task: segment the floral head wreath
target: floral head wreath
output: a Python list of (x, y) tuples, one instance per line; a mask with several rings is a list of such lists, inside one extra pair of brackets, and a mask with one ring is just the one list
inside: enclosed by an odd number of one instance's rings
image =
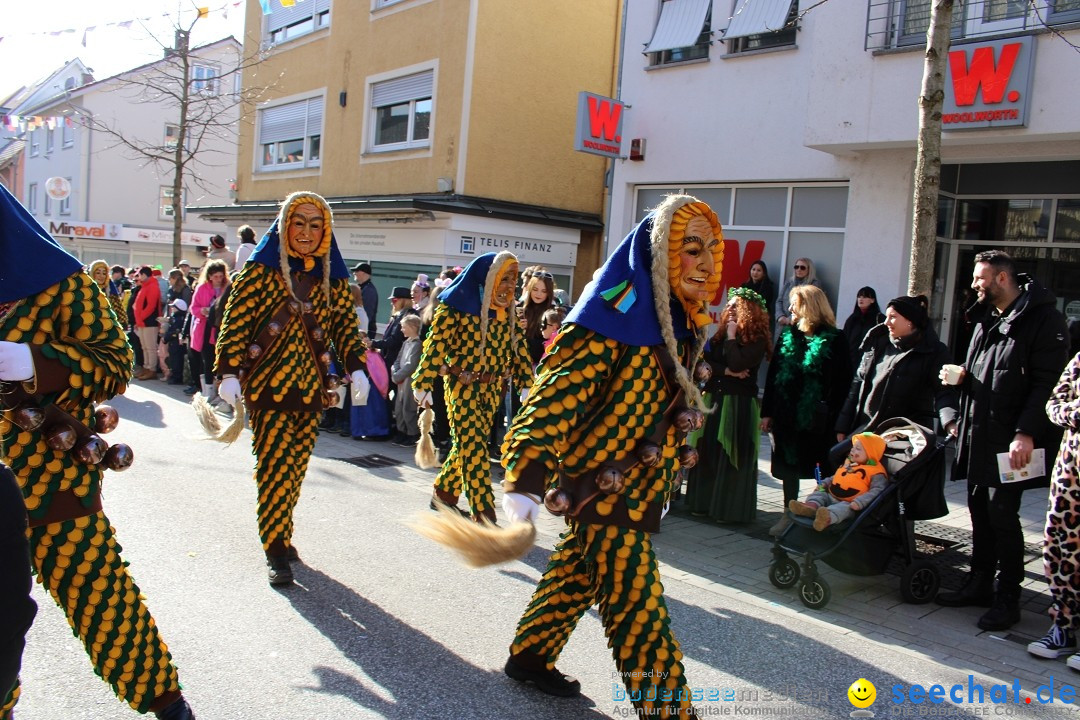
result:
[(765, 299), (758, 293), (750, 288), (741, 287), (729, 290), (729, 298), (739, 297), (747, 301), (757, 303), (764, 309), (768, 310)]

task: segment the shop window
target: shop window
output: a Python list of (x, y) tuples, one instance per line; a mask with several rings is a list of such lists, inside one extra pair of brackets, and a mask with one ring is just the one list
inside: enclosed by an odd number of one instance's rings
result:
[(430, 147), (430, 136), (434, 74), (433, 69), (394, 79), (375, 83), (371, 87), (371, 123), (373, 136), (370, 145), (373, 151), (383, 151)]
[(219, 73), (217, 68), (212, 66), (195, 64), (192, 68), (191, 75), (191, 86), (192, 92), (213, 95), (218, 94), (218, 77)]
[(662, 0), (656, 27), (652, 37), (643, 51), (649, 56), (649, 66), (660, 66), (700, 59), (707, 59), (711, 42), (711, 12), (712, 0)]
[(265, 16), (266, 28), (264, 36), (270, 44), (277, 45), (330, 26), (330, 0), (310, 0), (306, 2), (295, 2), (283, 7), (281, 0), (264, 0), (264, 4), (269, 4), (271, 12)]
[(734, 224), (744, 226), (784, 226), (787, 213), (787, 201), (788, 189), (784, 187), (773, 187), (769, 188), (740, 188), (736, 189)]
[(1014, 243), (1045, 242), (1049, 240), (1049, 228), (1051, 201), (1042, 199), (966, 199), (958, 201), (957, 216), (957, 235), (959, 239)]
[(797, 187), (793, 189), (791, 219), (791, 225), (795, 227), (810, 227), (841, 228), (845, 226), (848, 194), (846, 187), (826, 187), (822, 188), (804, 187)]
[(27, 208), (31, 214), (37, 214), (38, 204), (38, 183), (30, 183), (28, 187)]
[(259, 110), (259, 141), (261, 148), (260, 170), (294, 169), (319, 166), (321, 162), (321, 137), (324, 97), (311, 98)]
[(723, 38), (728, 44), (728, 53), (737, 53), (768, 48), (795, 45), (796, 40), (798, 13), (798, 3), (794, 0), (734, 0), (733, 15)]
[(1058, 203), (1055, 226), (1054, 240), (1060, 242), (1069, 242), (1080, 243), (1080, 199), (1060, 199)]

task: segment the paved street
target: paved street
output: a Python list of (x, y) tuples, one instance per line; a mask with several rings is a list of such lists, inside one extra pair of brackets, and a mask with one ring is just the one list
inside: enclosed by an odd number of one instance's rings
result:
[[(132, 469), (106, 478), (104, 502), (134, 574), (180, 667), (181, 680), (200, 720), (402, 718), (576, 718), (629, 716), (631, 704), (612, 697), (621, 690), (595, 611), (583, 618), (558, 665), (582, 681), (583, 697), (571, 700), (553, 699), (509, 680), (500, 672), (513, 631), (559, 531), (560, 521), (547, 515), (540, 525), (539, 547), (519, 563), (471, 571), (403, 524), (412, 513), (426, 511), (433, 473), (406, 464), (366, 470), (340, 460), (375, 453), (407, 462), (410, 451), (328, 435), (320, 437), (297, 512), (295, 541), (304, 562), (296, 566), (297, 586), (278, 591), (269, 587), (255, 528), (250, 434), (229, 448), (205, 441), (179, 389), (154, 381), (138, 384), (114, 402), (123, 420), (110, 440), (130, 442), (138, 456)], [(980, 611), (901, 604), (893, 574), (858, 579), (824, 567), (834, 600), (821, 612), (804, 608), (793, 590), (778, 590), (767, 581), (771, 545), (748, 528), (712, 526), (673, 514), (656, 540), (675, 631), (682, 644), (689, 684), (719, 698), (696, 703), (707, 714), (843, 718), (853, 713), (846, 689), (862, 677), (877, 686), (878, 699), (869, 709), (879, 718), (1009, 716), (1027, 718), (1075, 718), (1075, 707), (1040, 703), (1034, 694), (1041, 684), (1080, 685), (1080, 676), (1058, 662), (1031, 659), (1023, 645), (1046, 629), (1045, 616), (1027, 610), (1022, 624), (1009, 633), (981, 633), (973, 624)], [(40, 610), (25, 654), (19, 720), (135, 718), (93, 674), (83, 651), (54, 604), (35, 587)], [(962, 685), (960, 705), (894, 704), (893, 698), (917, 685)], [(780, 491), (771, 480), (762, 483), (760, 506), (766, 513)], [(1008, 704), (989, 703), (993, 684), (1008, 684)], [(1046, 601), (1034, 578), (1028, 590), (1029, 608)], [(983, 686), (987, 703), (968, 703), (969, 684)], [(962, 492), (945, 522), (962, 523)], [(1037, 541), (1034, 518), (1028, 523), (1029, 541)], [(1014, 704), (1014, 679), (1024, 691)], [(1038, 515), (1037, 502), (1024, 513)]]

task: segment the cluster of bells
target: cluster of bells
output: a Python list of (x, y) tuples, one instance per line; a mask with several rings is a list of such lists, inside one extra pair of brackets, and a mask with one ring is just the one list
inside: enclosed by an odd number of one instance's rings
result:
[[(335, 391), (347, 382), (342, 377), (335, 374), (326, 374), (325, 379), (322, 399), (325, 407), (333, 407), (337, 402), (338, 398)], [(289, 301), (288, 306), (291, 314), (296, 315), (314, 313), (314, 305), (310, 302)], [(247, 349), (248, 358), (253, 362), (257, 361), (263, 353), (263, 348), (256, 343), (251, 343)], [(325, 338), (325, 330), (319, 326), (315, 326), (310, 331), (312, 340), (321, 344)], [(272, 320), (267, 326), (267, 331), (271, 337), (276, 337), (281, 334), (283, 329), (281, 324)], [(329, 369), (333, 358), (329, 352), (323, 351), (318, 358), (325, 368)]]
[[(625, 487), (626, 476), (624, 471), (610, 465), (602, 468), (596, 477), (596, 487), (605, 494), (616, 494), (622, 492)], [(544, 496), (544, 504), (551, 513), (558, 516), (565, 515), (574, 507), (575, 499), (567, 489), (562, 487), (556, 487), (549, 490)], [(672, 423), (678, 432), (684, 435), (701, 428), (704, 423), (704, 414), (696, 409), (684, 407), (674, 411)], [(662, 461), (662, 448), (652, 441), (644, 440), (633, 450), (637, 460), (628, 469), (641, 465), (652, 468)], [(678, 450), (678, 456), (681, 469), (690, 470), (700, 461), (697, 449), (683, 443)], [(712, 377), (712, 368), (708, 363), (702, 362), (695, 367), (694, 380), (702, 386)]]
[[(106, 434), (114, 430), (120, 420), (116, 410), (108, 405), (97, 405), (94, 411), (96, 433), (87, 432), (84, 426), (81, 434), (72, 423), (62, 419), (54, 420), (43, 432), (47, 446), (58, 451), (71, 451), (80, 462), (95, 465), (100, 464), (113, 471), (122, 471), (130, 467), (134, 459), (133, 450), (127, 444), (117, 443), (110, 446), (98, 433)], [(10, 415), (12, 422), (24, 431), (36, 431), (49, 421), (46, 410), (27, 400), (14, 408)]]

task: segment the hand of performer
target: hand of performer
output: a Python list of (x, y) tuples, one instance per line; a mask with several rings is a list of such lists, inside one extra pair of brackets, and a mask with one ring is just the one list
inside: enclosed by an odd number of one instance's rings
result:
[(508, 492), (503, 495), (502, 505), (504, 512), (511, 523), (522, 522), (533, 522), (539, 516), (539, 502), (529, 495), (516, 492)]
[(231, 406), (235, 406), (241, 394), (241, 387), (239, 381), (236, 377), (224, 377), (221, 381), (217, 390), (219, 397)]
[(356, 370), (351, 374), (352, 392), (352, 400), (354, 405), (362, 406), (367, 404), (368, 397), (370, 390), (370, 382), (363, 370)]
[(414, 398), (419, 408), (423, 409), (432, 406), (432, 400), (430, 391), (420, 390), (414, 390)]
[(27, 381), (34, 378), (34, 367), (32, 355), (29, 346), (23, 343), (0, 341), (0, 380), (7, 381)]

